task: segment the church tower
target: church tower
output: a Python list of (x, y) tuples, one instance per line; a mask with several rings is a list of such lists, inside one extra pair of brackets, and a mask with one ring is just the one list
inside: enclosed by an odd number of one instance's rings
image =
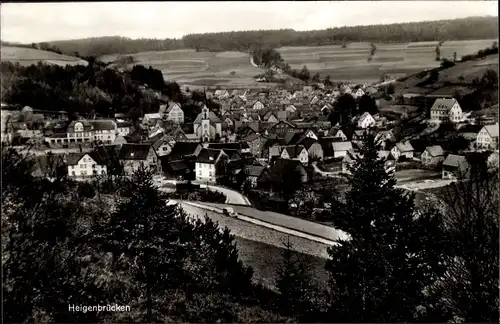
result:
[(211, 137), (210, 126), (209, 111), (207, 107), (205, 106), (202, 110), (202, 120), (201, 124), (202, 130), (201, 132), (202, 136), (202, 141), (209, 141)]

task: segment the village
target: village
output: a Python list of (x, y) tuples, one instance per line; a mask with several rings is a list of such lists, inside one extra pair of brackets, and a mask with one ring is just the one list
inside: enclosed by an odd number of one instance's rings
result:
[[(300, 181), (305, 184), (315, 182), (319, 178), (337, 178), (341, 183), (356, 155), (354, 151), (368, 132), (373, 134), (380, 145), (379, 157), (385, 160), (387, 170), (395, 174), (403, 189), (445, 186), (467, 168), (467, 154), (477, 151), (489, 151), (491, 164), (498, 160), (498, 122), (490, 116), (472, 114), (452, 97), (426, 98), (424, 106), (414, 98), (396, 97), (386, 93), (387, 86), (345, 85), (332, 89), (320, 83), (293, 91), (283, 90), (255, 91), (240, 89), (205, 90), (204, 95), (218, 104), (220, 108), (213, 112), (202, 102), (198, 103), (201, 111), (191, 125), (186, 125), (180, 103), (172, 102), (162, 105), (157, 113), (145, 114), (134, 123), (128, 115), (117, 114), (115, 119), (79, 118), (68, 123), (65, 112), (35, 111), (28, 106), (6, 120), (7, 111), (2, 110), (3, 127), (8, 130), (2, 138), (4, 142), (26, 143), (37, 156), (36, 176), (52, 178), (56, 169), (77, 180), (90, 180), (98, 176), (120, 172), (130, 175), (142, 164), (154, 171), (161, 186), (175, 187), (176, 182), (188, 180), (200, 184), (211, 185), (215, 188), (229, 188), (235, 192), (262, 191), (268, 196), (283, 200), (280, 190), (273, 184), (281, 182), (286, 175), (297, 172), (302, 175)], [(360, 107), (345, 120), (332, 125), (332, 113), (337, 100), (347, 96)], [(23, 121), (37, 115), (43, 126), (31, 129)], [(373, 107), (363, 108), (360, 101), (369, 99)], [(58, 128), (45, 125), (63, 125)]]

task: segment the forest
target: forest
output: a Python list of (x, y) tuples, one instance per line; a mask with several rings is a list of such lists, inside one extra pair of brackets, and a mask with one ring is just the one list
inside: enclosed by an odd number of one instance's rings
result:
[(185, 112), (187, 122), (194, 120), (201, 109), (196, 103), (203, 102), (211, 109), (217, 109), (219, 105), (211, 100), (207, 100), (203, 94), (194, 91), (189, 94), (182, 94), (178, 83), (165, 81), (161, 71), (136, 64), (131, 70), (122, 71), (95, 60), (90, 60), (88, 66), (63, 66), (40, 64), (25, 67), (9, 62), (1, 62), (2, 80), (2, 102), (20, 107), (29, 106), (35, 109), (50, 111), (67, 111), (71, 117), (79, 114), (83, 116), (94, 115), (105, 117), (113, 117), (115, 113), (123, 113), (130, 114), (132, 118), (141, 116), (146, 113), (157, 113), (160, 105), (172, 101), (179, 102)]
[(470, 17), (460, 19), (377, 25), (342, 27), (331, 28), (323, 30), (303, 31), (296, 31), (291, 29), (271, 30), (256, 30), (250, 31), (192, 34), (186, 35), (179, 39), (132, 39), (124, 37), (101, 37), (73, 40), (54, 41), (47, 43), (25, 45), (47, 48), (68, 55), (74, 55), (82, 57), (112, 54), (127, 54), (145, 51), (162, 51), (189, 48), (199, 51), (239, 51), (248, 52), (257, 44), (264, 47), (278, 48), (284, 46), (300, 46), (347, 45), (352, 42), (394, 43), (428, 41), (484, 39), (498, 39), (498, 17)]

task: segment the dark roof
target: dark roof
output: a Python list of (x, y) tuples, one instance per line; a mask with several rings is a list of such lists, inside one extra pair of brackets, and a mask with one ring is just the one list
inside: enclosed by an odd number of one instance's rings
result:
[(277, 158), (272, 166), (271, 165), (270, 172), (271, 176), (276, 177), (280, 179), (282, 178), (284, 174), (293, 172), (295, 170), (300, 169), (304, 169), (300, 161), (296, 160), (285, 159)]
[(214, 164), (221, 153), (222, 151), (218, 149), (213, 149), (205, 148), (200, 151), (200, 152), (197, 158), (196, 162), (201, 163), (205, 163)]
[(92, 125), (94, 131), (97, 130), (116, 130), (117, 126), (117, 124), (112, 120), (97, 119), (95, 120), (88, 120), (88, 122), (91, 126)]
[(152, 145), (149, 143), (126, 143), (128, 144), (123, 144), (120, 150), (119, 155), (119, 159), (122, 160), (146, 160), (147, 157), (150, 149)]
[(106, 163), (96, 151), (92, 151), (94, 152), (86, 153), (71, 153), (67, 155), (67, 165), (76, 165), (84, 156), (89, 155), (89, 157), (93, 159), (98, 165), (105, 165)]
[(245, 142), (231, 142), (227, 143), (210, 143), (208, 144), (208, 148), (217, 149), (225, 149), (236, 150), (249, 149), (249, 145)]
[(293, 146), (287, 146), (283, 148), (287, 151), (287, 152), (290, 158), (294, 158), (298, 157), (304, 148), (304, 146), (300, 145), (295, 145)]
[(248, 166), (245, 166), (245, 167), (244, 171), (245, 175), (253, 177), (259, 177), (265, 168), (264, 166), (259, 166), (252, 165)]
[(303, 145), (306, 149), (307, 150), (309, 150), (312, 145), (317, 142), (315, 139), (309, 137), (305, 137), (299, 141), (299, 144)]
[(222, 148), (221, 150), (228, 156), (230, 160), (235, 160), (240, 159), (241, 156), (240, 155), (238, 151), (239, 150), (234, 149), (230, 149)]
[(168, 156), (170, 161), (179, 160), (184, 158), (185, 156), (194, 154), (196, 150), (200, 145), (199, 143), (193, 142), (176, 142), (172, 148), (172, 149)]

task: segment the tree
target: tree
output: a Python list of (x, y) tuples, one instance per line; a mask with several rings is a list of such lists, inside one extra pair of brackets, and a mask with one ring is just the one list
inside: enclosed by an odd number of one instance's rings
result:
[(318, 72), (312, 77), (312, 81), (317, 83), (320, 82), (320, 77)]
[(331, 276), (330, 286), (331, 294), (331, 315), (336, 321), (347, 322), (414, 322), (418, 317), (417, 308), (425, 302), (424, 288), (428, 287), (442, 271), (439, 267), (439, 256), (429, 258), (434, 255), (435, 244), (442, 239), (439, 232), (435, 235), (428, 234), (433, 226), (429, 218), (418, 218), (415, 211), (413, 194), (407, 193), (395, 188), (396, 178), (386, 172), (384, 160), (378, 157), (378, 146), (372, 134), (367, 134), (353, 157), (354, 163), (350, 168), (352, 174), (349, 178), (350, 189), (345, 195), (344, 200), (337, 202), (332, 213), (335, 227), (348, 233), (350, 238), (339, 240), (340, 245), (330, 247), (328, 251), (330, 256), (326, 266)]
[(453, 57), (453, 62), (456, 62), (457, 60), (457, 52), (454, 52)]
[(495, 88), (498, 84), (498, 75), (496, 71), (492, 69), (489, 69), (485, 71), (481, 79), (480, 83), (486, 88), (491, 89)]
[(456, 154), (460, 152), (469, 148), (470, 143), (467, 139), (460, 135), (454, 135), (446, 140), (443, 144), (443, 148), (448, 151), (452, 152)]
[(308, 187), (304, 187), (294, 192), (291, 198), (288, 202), (290, 211), (291, 209), (295, 216), (303, 218), (310, 219), (312, 215), (313, 209), (318, 203), (318, 199), (315, 193), (311, 190), (313, 189)]
[(305, 261), (300, 259), (299, 255), (293, 251), (293, 246), (288, 236), (284, 244), (284, 248), (281, 254), (282, 259), (276, 271), (276, 286), (279, 292), (278, 303), (278, 307), (285, 315), (290, 316), (298, 315), (304, 317), (311, 311), (313, 299), (313, 291), (317, 289), (312, 285), (312, 279), (310, 269)]
[(356, 115), (357, 111), (356, 110), (356, 102), (352, 95), (348, 94), (342, 94), (337, 100), (334, 105), (334, 110), (339, 112), (339, 113), (341, 117), (341, 124), (344, 125), (349, 125), (351, 121), (351, 118)]
[(306, 65), (304, 65), (300, 72), (299, 77), (300, 79), (304, 81), (308, 81), (310, 78), (310, 73)]
[(385, 88), (385, 92), (387, 95), (391, 95), (395, 93), (395, 89), (393, 84), (392, 83), (388, 84)]
[(378, 107), (377, 107), (375, 99), (365, 94), (360, 98), (359, 105), (359, 113), (362, 114), (362, 113), (367, 112), (371, 114), (372, 115), (376, 114), (378, 111)]
[(500, 217), (498, 207), (499, 180), (497, 172), (487, 168), (486, 156), (478, 155), (469, 160), (471, 167), (469, 171), (469, 179), (456, 182), (437, 195), (435, 205), (439, 206), (444, 219), (446, 234), (449, 239), (446, 247), (448, 252), (444, 263), (447, 265), (447, 273), (431, 288), (431, 295), (436, 301), (436, 312), (448, 313), (457, 320), (461, 322), (496, 322), (499, 315), (498, 277), (499, 265), (499, 239), (498, 234)]
[(325, 85), (326, 86), (332, 86), (333, 84), (331, 80), (329, 75), (327, 75), (324, 80), (323, 82)]

